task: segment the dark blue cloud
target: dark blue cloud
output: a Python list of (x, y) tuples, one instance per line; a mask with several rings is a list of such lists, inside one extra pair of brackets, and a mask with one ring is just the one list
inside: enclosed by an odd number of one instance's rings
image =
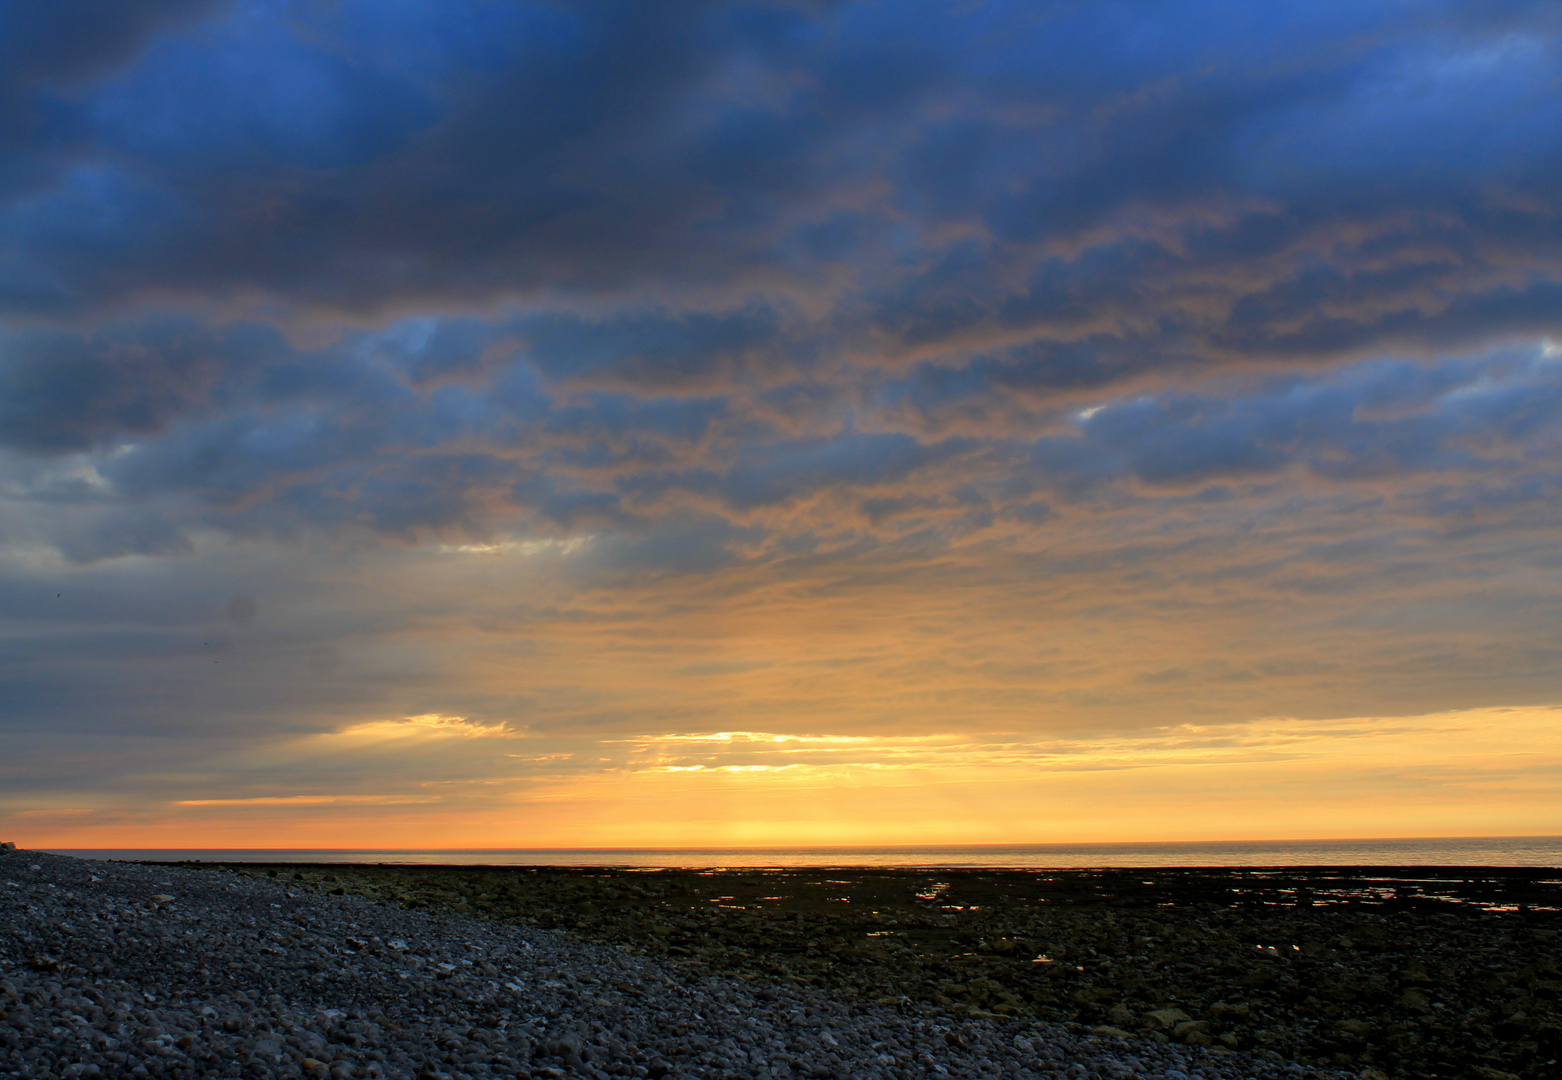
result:
[[(64, 102), (77, 151), (55, 181), (5, 211), (4, 303), (13, 314), (93, 310), (148, 294), (276, 300), (305, 308), (381, 312), (550, 295), (825, 290), (835, 319), (890, 338), (891, 349), (962, 348), (993, 336), (1058, 344), (1087, 327), (1131, 321), (1193, 335), (1213, 360), (1240, 350), (1330, 353), (1416, 330), (1405, 323), (1479, 302), (1527, 274), (1543, 289), (1557, 237), (1553, 176), (1562, 152), (1552, 101), (1559, 20), (1549, 4), (1266, 5), (841, 3), (503, 4), (474, 1), (444, 4), (243, 5), (213, 9), (201, 24), (158, 37), (127, 32), (95, 82)], [(645, 369), (689, 374), (648, 342)], [(1532, 319), (1552, 325), (1537, 295)]]
[(1130, 477), (1152, 487), (1200, 485), (1300, 470), (1330, 480), (1345, 481), (1455, 474), (1463, 477), (1533, 481), (1532, 470), (1555, 471), (1559, 447), (1550, 436), (1562, 414), (1562, 374), (1550, 359), (1531, 352), (1449, 360), (1429, 366), (1406, 361), (1373, 361), (1327, 376), (1281, 379), (1259, 389), (1212, 394), (1172, 391), (1115, 402), (1081, 414), (1081, 437), (1046, 438), (1037, 445), (1037, 461), (1046, 472), (1062, 479), (1104, 483)]
[[(191, 529), (283, 537), (352, 532), (411, 540), (449, 533), (479, 537), (515, 529), (580, 535), (622, 529), (639, 536), (699, 509), (748, 529), (747, 516), (829, 495), (834, 501), (776, 533), (855, 529), (843, 507), (856, 504), (872, 529), (920, 520), (930, 543), (1008, 522), (1056, 527), (1060, 505), (1135, 486), (1147, 497), (1287, 476), (1343, 485), (1383, 480), (1422, 486), (1413, 503), (1434, 516), (1550, 493), (1562, 468), (1562, 377), (1547, 347), (1510, 348), (1436, 361), (1373, 360), (1326, 372), (1218, 377), (1119, 395), (1087, 365), (1068, 387), (1073, 404), (1016, 408), (1014, 394), (1034, 392), (1024, 352), (976, 360), (957, 371), (926, 367), (809, 396), (806, 367), (776, 388), (732, 379), (696, 397), (676, 378), (660, 396), (634, 376), (617, 389), (573, 384), (578, 376), (678, 341), (691, 342), (691, 363), (730, 348), (726, 327), (751, 325), (645, 316), (631, 324), (646, 333), (642, 350), (623, 321), (495, 325), (420, 319), (303, 350), (267, 327), (154, 317), (88, 334), (39, 330), (14, 333), (0, 369), (6, 446), (39, 459), (12, 487), (38, 504), (121, 507), (94, 525), (60, 533), (60, 549), (73, 559), (189, 552)], [(811, 405), (800, 414), (814, 430), (801, 435), (773, 399), (790, 388)], [(61, 454), (90, 461), (91, 475), (46, 466)], [(912, 430), (895, 429), (908, 405), (922, 418)], [(819, 410), (848, 404), (838, 421)], [(1088, 408), (1078, 393), (1105, 392)]]
[(49, 5), (10, 0), (0, 6), (0, 156), (0, 197), (11, 197), (49, 181), (73, 154), (90, 152), (90, 143), (72, 94), (90, 81), (134, 61), (160, 34), (185, 26), (213, 10), (219, 0), (149, 0), (145, 3), (123, 4), (108, 0), (63, 0)]
[(174, 419), (218, 411), (234, 397), (246, 397), (263, 371), (274, 380), (294, 354), (274, 329), (254, 325), (215, 329), (189, 319), (156, 317), (85, 333), (40, 328), (14, 331), (0, 337), (0, 446), (40, 452), (78, 451), (127, 439), (162, 435)]
[(278, 537), (354, 529), (408, 540), (441, 532), (651, 530), (693, 514), (748, 529), (751, 517), (836, 491), (835, 520), (797, 524), (794, 536), (926, 526), (932, 538), (1017, 523), (1056, 528), (1069, 502), (1112, 492), (1212, 492), (1280, 476), (1340, 483), (1443, 477), (1418, 507), (1466, 505), (1490, 492), (1547, 491), (1557, 406), (1550, 369), (1512, 342), (1559, 331), (1562, 131), (1553, 100), (1562, 23), (1550, 4), (1421, 2), (1401, 5), (793, 3), (366, 3), (150, 5), (75, 43), (64, 29), (74, 9), (4, 8), (17, 39), (36, 42), (0, 100), (11, 149), (33, 179), (0, 191), (0, 446), (34, 457), (86, 456), (92, 474), (18, 465), (17, 489), (36, 504), (123, 503), (123, 518), (61, 533), (71, 556), (185, 551), (199, 529)]

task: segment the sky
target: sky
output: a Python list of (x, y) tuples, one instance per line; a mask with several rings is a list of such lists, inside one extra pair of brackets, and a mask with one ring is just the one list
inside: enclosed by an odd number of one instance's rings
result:
[(558, 0), (12, 0), (0, 3), (0, 831), (32, 847), (479, 847), (987, 843), (1562, 834), (1562, 7), (1523, 0), (1228, 0)]

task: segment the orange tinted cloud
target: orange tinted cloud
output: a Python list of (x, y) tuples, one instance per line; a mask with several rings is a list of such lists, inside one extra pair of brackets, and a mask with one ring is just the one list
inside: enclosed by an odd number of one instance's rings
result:
[[(466, 847), (982, 843), (1555, 833), (1562, 830), (1555, 792), (1562, 773), (1562, 729), (1556, 708), (1513, 708), (1406, 717), (1305, 721), (1280, 719), (1210, 727), (1183, 725), (1125, 737), (1055, 739), (863, 736), (817, 738), (749, 732), (702, 738), (676, 735), (631, 741), (570, 739), (575, 752), (530, 757), (506, 774), (486, 754), (466, 757), (467, 774), (448, 782), (417, 779), (418, 748), (406, 745), (397, 771), (379, 779), (393, 794), (280, 794), (141, 802), (129, 813), (119, 809), (18, 813), (15, 821), (46, 846), (156, 846), (172, 828), (192, 846), (295, 846), (289, 838), (342, 847)], [(313, 741), (298, 744), (298, 755), (314, 752)]]

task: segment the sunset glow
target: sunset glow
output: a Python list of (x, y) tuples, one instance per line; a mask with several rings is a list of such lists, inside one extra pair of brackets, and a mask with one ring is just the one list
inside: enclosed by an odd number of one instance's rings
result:
[[(241, 783), (259, 792), (283, 776), (289, 786), (352, 787), (353, 791), (166, 800), (153, 797), (152, 786), (201, 787), (203, 776), (148, 776), (140, 793), (116, 792), (112, 807), (19, 811), (16, 820), (58, 847), (157, 847), (173, 834), (198, 847), (275, 846), (278, 835), (336, 848), (417, 847), (434, 835), (446, 847), (1028, 843), (1037, 835), (1085, 841), (1358, 837), (1367, 823), (1392, 835), (1510, 835), (1551, 818), (1562, 761), (1562, 731), (1556, 708), (1475, 710), (1429, 716), (1318, 721), (1275, 719), (1210, 727), (1187, 725), (1102, 737), (973, 736), (970, 732), (909, 736), (825, 736), (747, 732), (653, 735), (630, 740), (528, 735), (489, 728), (480, 743), (457, 724), (365, 723), (332, 735), (308, 736), (275, 747)], [(396, 744), (367, 761), (361, 739), (381, 730)], [(227, 763), (218, 772), (231, 787), (238, 771)]]
[(1547, 6), (930, 3), (225, 3), (132, 4), (89, 34), (64, 15), (32, 18), (0, 104), (0, 837), (33, 847), (477, 847), (902, 844), (1562, 834), (1562, 198), (1561, 25)]

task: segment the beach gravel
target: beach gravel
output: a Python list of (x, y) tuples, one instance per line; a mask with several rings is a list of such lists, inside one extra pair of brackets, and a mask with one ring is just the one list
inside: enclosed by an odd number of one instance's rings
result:
[(360, 897), (291, 891), (285, 884), (227, 874), (0, 850), (0, 1073), (23, 1078), (120, 1076), (227, 1077), (549, 1077), (851, 1078), (1064, 1076), (1076, 1080), (1280, 1078), (1338, 1075), (1192, 1047), (1075, 1034), (1060, 1026), (1000, 1018), (956, 1020), (908, 1003), (874, 1004), (833, 999), (808, 988), (705, 974), (535, 928), (373, 904)]

